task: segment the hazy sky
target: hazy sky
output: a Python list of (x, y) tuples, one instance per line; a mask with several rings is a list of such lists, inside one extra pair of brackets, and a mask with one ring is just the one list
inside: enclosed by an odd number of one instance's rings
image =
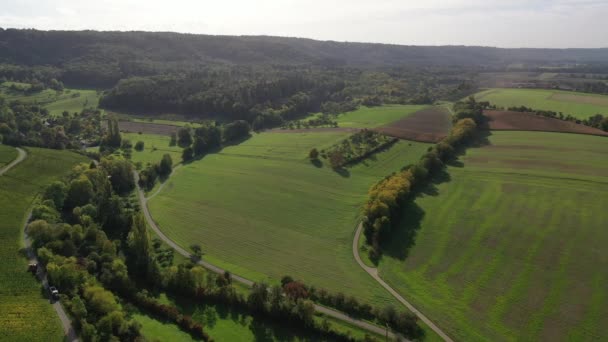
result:
[(78, 30), (82, 29), (168, 31), (214, 34), (243, 35), (270, 35), (304, 37), (325, 40), (375, 42), (420, 45), (478, 45), (508, 47), (608, 47), (608, 0), (425, 0), (238, 0), (22, 0), (0, 0), (0, 27)]

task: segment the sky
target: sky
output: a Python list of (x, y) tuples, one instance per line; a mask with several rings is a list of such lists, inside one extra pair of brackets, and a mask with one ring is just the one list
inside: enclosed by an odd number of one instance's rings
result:
[(136, 0), (0, 0), (0, 28), (33, 28), (45, 30), (121, 30), (167, 31), (224, 35), (265, 35), (299, 37), (327, 40), (358, 42), (373, 42), (412, 45), (473, 45), (507, 47), (547, 47), (551, 48), (608, 47), (608, 0), (396, 0)]

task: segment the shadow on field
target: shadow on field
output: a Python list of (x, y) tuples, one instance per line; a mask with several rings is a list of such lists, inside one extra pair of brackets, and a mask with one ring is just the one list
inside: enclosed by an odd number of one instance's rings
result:
[[(448, 168), (444, 167), (436, 174), (431, 177), (430, 181), (414, 188), (412, 194), (408, 199), (401, 213), (398, 225), (393, 229), (383, 245), (383, 254), (403, 261), (408, 255), (411, 248), (415, 245), (416, 235), (421, 226), (421, 223), (427, 213), (415, 202), (417, 198), (425, 196), (438, 196), (439, 192), (438, 185), (451, 181), (451, 176), (448, 172)], [(468, 146), (468, 148), (477, 148), (490, 145), (488, 137), (491, 135), (491, 131), (481, 131), (475, 141)], [(446, 162), (445, 166), (463, 168), (464, 164), (459, 158), (466, 155), (466, 148), (461, 148), (456, 151), (456, 157)]]
[(321, 160), (317, 159), (311, 159), (310, 161), (312, 165), (313, 165), (318, 168), (322, 168), (323, 166), (323, 164)]
[(345, 178), (349, 178), (350, 176), (350, 171), (347, 169), (343, 167), (340, 168), (334, 169), (333, 170), (334, 172)]

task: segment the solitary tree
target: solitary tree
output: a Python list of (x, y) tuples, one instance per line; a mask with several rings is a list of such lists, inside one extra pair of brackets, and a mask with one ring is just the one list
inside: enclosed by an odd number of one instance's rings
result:
[(172, 159), (170, 155), (168, 154), (164, 154), (162, 159), (159, 165), (159, 174), (166, 177), (167, 176), (171, 173), (172, 169)]
[(319, 153), (317, 149), (315, 148), (314, 148), (310, 150), (309, 154), (309, 158), (312, 160), (318, 160)]

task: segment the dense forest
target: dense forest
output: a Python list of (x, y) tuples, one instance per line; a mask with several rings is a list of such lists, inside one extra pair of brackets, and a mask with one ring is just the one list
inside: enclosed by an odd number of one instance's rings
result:
[(424, 104), (440, 100), (456, 101), (476, 91), (475, 75), (483, 71), (504, 70), (515, 63), (527, 68), (554, 65), (607, 70), (608, 49), (503, 49), (484, 47), (444, 46), (407, 46), (380, 44), (319, 41), (308, 39), (259, 36), (217, 36), (154, 32), (41, 31), (0, 28), (0, 82), (7, 80), (30, 83), (37, 89), (71, 87), (84, 87), (105, 90), (99, 105), (104, 109), (120, 111), (153, 113), (178, 113), (195, 118), (211, 118), (222, 121), (247, 120), (255, 130), (284, 125), (311, 112), (337, 113), (355, 109), (360, 105), (374, 106), (385, 103)]

